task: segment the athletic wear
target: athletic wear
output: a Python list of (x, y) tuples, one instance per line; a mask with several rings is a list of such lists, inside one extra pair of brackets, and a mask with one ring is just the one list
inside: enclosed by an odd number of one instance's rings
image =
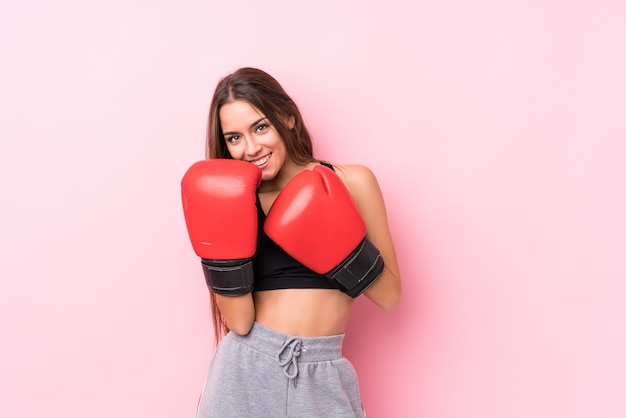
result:
[(320, 337), (297, 337), (276, 332), (256, 322), (248, 335), (241, 336), (231, 332), (222, 339), (211, 363), (198, 410), (198, 418), (364, 418), (364, 413), (360, 398), (358, 380), (354, 367), (341, 353), (344, 334)]
[[(292, 257), (267, 236), (264, 230), (266, 216), (263, 211), (257, 193), (257, 207), (258, 229), (257, 248), (253, 260), (253, 267), (255, 280), (254, 291), (294, 288), (308, 288), (337, 289), (325, 276), (315, 272)], [(321, 164), (334, 170), (331, 164), (322, 162)]]
[[(342, 354), (343, 334), (318, 337), (301, 337), (283, 334), (255, 322), (247, 335), (241, 336), (231, 331), (220, 342), (213, 356), (198, 407), (198, 418), (365, 418), (360, 396), (358, 379), (354, 367)], [(252, 258), (255, 291), (263, 290), (293, 288), (319, 288), (336, 289), (327, 277), (308, 268), (290, 256), (267, 236), (263, 230), (266, 218), (256, 194), (256, 213), (257, 219), (256, 252)]]

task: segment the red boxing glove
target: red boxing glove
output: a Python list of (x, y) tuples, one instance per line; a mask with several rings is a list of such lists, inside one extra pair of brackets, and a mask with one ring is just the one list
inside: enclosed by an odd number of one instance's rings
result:
[(267, 216), (264, 227), (265, 233), (291, 256), (312, 270), (329, 278), (338, 289), (355, 298), (369, 287), (382, 273), (384, 263), (379, 251), (366, 237), (366, 226), (349, 192), (339, 177), (330, 169), (320, 165), (311, 170), (304, 170), (293, 178), (280, 193)]
[(237, 296), (249, 293), (253, 285), (252, 257), (256, 250), (258, 223), (257, 219), (256, 192), (261, 180), (261, 171), (251, 163), (228, 159), (210, 159), (197, 162), (190, 167), (183, 177), (181, 185), (183, 207), (188, 233), (195, 252), (200, 257), (208, 286), (216, 293), (229, 296)]

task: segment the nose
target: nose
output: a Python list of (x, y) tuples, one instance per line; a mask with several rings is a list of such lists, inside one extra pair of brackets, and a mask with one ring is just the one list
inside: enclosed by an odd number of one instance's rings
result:
[(248, 156), (254, 156), (259, 153), (262, 147), (261, 146), (252, 135), (251, 137), (246, 138), (246, 152)]

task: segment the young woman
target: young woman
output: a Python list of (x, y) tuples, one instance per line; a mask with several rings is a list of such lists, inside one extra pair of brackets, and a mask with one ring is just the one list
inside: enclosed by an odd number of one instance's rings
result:
[(401, 292), (400, 275), (381, 191), (373, 172), (361, 165), (337, 165), (317, 160), (313, 155), (311, 139), (298, 108), (278, 82), (266, 72), (252, 68), (241, 68), (221, 80), (217, 85), (210, 108), (207, 139), (207, 159), (192, 165), (182, 180), (182, 192), (186, 223), (194, 249), (200, 257), (211, 296), (217, 345), (199, 405), (198, 418), (257, 417), (340, 418), (364, 416), (355, 369), (340, 351), (355, 297), (363, 295), (385, 310), (391, 310), (399, 303)]

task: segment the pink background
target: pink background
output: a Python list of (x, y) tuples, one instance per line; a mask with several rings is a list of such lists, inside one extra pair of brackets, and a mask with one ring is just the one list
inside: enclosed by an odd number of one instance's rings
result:
[(0, 5), (0, 175), (1, 181), (0, 416), (15, 418), (193, 417), (212, 349), (208, 296), (198, 262), (187, 238), (179, 196), (180, 178), (189, 165), (202, 157), (207, 105), (218, 78), (242, 65), (259, 66), (276, 76), (300, 105), (315, 136), (317, 155), (337, 163), (363, 163), (374, 170), (384, 190), (403, 274), (404, 300), (396, 311), (386, 314), (361, 297), (347, 338), (346, 353), (358, 369), (368, 418), (626, 417), (626, 199), (624, 193), (626, 174), (626, 3), (620, 0), (440, 1), (199, 1), (23, 1)]

